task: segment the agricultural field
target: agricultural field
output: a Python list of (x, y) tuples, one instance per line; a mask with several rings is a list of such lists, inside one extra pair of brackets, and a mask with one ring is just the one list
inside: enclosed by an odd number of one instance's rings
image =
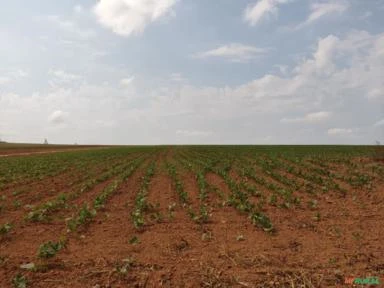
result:
[(384, 281), (384, 254), (382, 237), (384, 233), (384, 162), (376, 157), (378, 150), (368, 146), (170, 146), (82, 147), (72, 147), (69, 151), (0, 157), (0, 287), (254, 287), (352, 287), (344, 283), (346, 278), (369, 278), (375, 282)]
[(88, 145), (62, 145), (40, 144), (16, 143), (12, 143), (0, 142), (0, 157), (6, 157), (18, 155), (21, 156), (26, 156), (33, 153), (36, 154), (43, 154), (55, 152), (80, 150), (84, 149), (95, 148), (103, 148), (108, 146)]

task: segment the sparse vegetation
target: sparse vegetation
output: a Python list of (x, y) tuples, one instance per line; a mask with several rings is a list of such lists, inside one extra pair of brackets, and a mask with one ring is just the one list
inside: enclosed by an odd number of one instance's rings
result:
[(2, 225), (0, 225), (0, 236), (2, 235), (6, 235), (12, 228), (12, 225), (10, 223), (6, 223)]
[[(250, 146), (164, 146), (158, 147), (114, 147), (100, 150), (4, 158), (0, 163), (0, 201), (2, 222), (0, 226), (0, 266), (7, 274), (0, 281), (0, 286), (24, 287), (66, 285), (64, 276), (70, 275), (76, 281), (98, 286), (184, 286), (188, 284), (205, 287), (253, 287), (256, 282), (260, 287), (332, 287), (343, 283), (344, 271), (355, 269), (359, 273), (368, 269), (380, 269), (382, 255), (377, 235), (381, 232), (379, 222), (383, 212), (375, 206), (382, 200), (384, 169), (382, 163), (366, 156), (373, 150), (364, 147)], [(297, 259), (303, 259), (305, 265), (298, 264)], [(58, 241), (58, 235), (66, 239)], [(25, 247), (34, 247), (29, 252)], [(320, 274), (314, 273), (314, 267)]]
[(146, 200), (149, 185), (150, 181), (153, 176), (155, 172), (155, 163), (151, 163), (148, 167), (145, 176), (143, 177), (141, 185), (136, 197), (135, 202), (135, 208), (133, 212), (132, 213), (132, 217), (133, 223), (136, 229), (140, 229), (145, 223), (144, 214), (144, 212), (148, 210), (149, 206)]
[(18, 274), (13, 278), (12, 283), (14, 288), (27, 288), (27, 281), (26, 277), (21, 274)]
[(96, 214), (96, 210), (94, 209), (90, 209), (90, 208), (88, 204), (84, 204), (80, 210), (79, 211), (78, 216), (69, 219), (67, 223), (67, 225), (71, 232), (76, 230), (78, 226), (83, 225), (83, 226), (86, 225), (92, 221)]
[(65, 241), (53, 242), (49, 241), (49, 242), (41, 244), (38, 250), (38, 257), (44, 259), (53, 258), (61, 249), (65, 248), (66, 244), (66, 242)]

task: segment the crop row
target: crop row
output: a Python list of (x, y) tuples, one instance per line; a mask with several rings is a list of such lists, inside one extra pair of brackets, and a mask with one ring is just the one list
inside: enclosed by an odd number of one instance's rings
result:
[(118, 189), (136, 170), (141, 164), (145, 160), (140, 157), (131, 162), (129, 166), (125, 168), (123, 173), (118, 176), (118, 178), (104, 188), (95, 198), (93, 202), (91, 208), (88, 204), (84, 203), (82, 207), (77, 214), (77, 215), (70, 218), (67, 223), (69, 229), (72, 231), (76, 230), (78, 227), (89, 223), (96, 215), (98, 210), (103, 209), (107, 201)]
[(148, 190), (151, 179), (154, 175), (155, 171), (155, 164), (153, 161), (148, 167), (144, 176), (142, 179), (142, 182), (138, 192), (136, 196), (135, 203), (134, 211), (132, 213), (132, 220), (134, 225), (136, 229), (140, 229), (145, 223), (145, 219), (144, 215), (145, 211), (149, 210), (150, 206), (147, 202), (147, 198)]
[[(131, 167), (132, 163), (124, 163), (115, 167), (111, 167), (111, 169), (96, 177), (92, 178), (85, 182), (79, 187), (75, 190), (66, 193), (62, 193), (54, 199), (40, 205), (36, 207), (31, 211), (30, 211), (25, 219), (35, 222), (48, 221), (51, 214), (63, 208), (68, 208), (68, 202), (74, 200), (79, 197), (83, 194), (93, 189), (97, 185), (106, 181), (117, 175), (124, 173), (128, 167)], [(138, 159), (142, 159), (139, 156)], [(132, 161), (137, 161), (137, 159)]]

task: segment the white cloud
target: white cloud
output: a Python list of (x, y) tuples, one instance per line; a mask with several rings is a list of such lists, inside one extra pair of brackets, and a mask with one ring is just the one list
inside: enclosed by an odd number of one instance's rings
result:
[(305, 26), (317, 21), (322, 18), (332, 14), (341, 14), (347, 10), (349, 6), (348, 2), (344, 0), (332, 0), (334, 1), (325, 2), (313, 3), (310, 8), (311, 12), (306, 21), (296, 26), (296, 29), (299, 29)]
[(46, 19), (51, 23), (55, 24), (58, 28), (70, 35), (82, 40), (88, 40), (93, 38), (96, 36), (96, 32), (94, 30), (87, 28), (83, 28), (81, 27), (74, 21), (62, 19), (62, 17), (55, 15), (51, 15), (44, 18)]
[(12, 80), (8, 77), (0, 77), (0, 85), (3, 85), (8, 83)]
[(311, 13), (308, 18), (307, 21), (309, 23), (316, 21), (322, 17), (326, 16), (326, 15), (335, 13), (339, 14), (344, 12), (348, 7), (348, 3), (344, 1), (334, 1), (326, 3), (316, 3), (312, 4), (311, 9)]
[(330, 35), (320, 40), (318, 44), (318, 48), (315, 54), (314, 53), (314, 58), (316, 66), (316, 68), (320, 69), (324, 69), (332, 64), (332, 57), (339, 41), (339, 38), (336, 37), (332, 35)]
[(309, 113), (303, 117), (293, 118), (284, 118), (279, 122), (286, 123), (314, 123), (323, 122), (329, 119), (331, 115), (331, 113), (326, 111), (321, 111), (319, 112)]
[(146, 26), (151, 23), (156, 21), (167, 14), (176, 3), (178, 0), (101, 0), (94, 6), (94, 12), (102, 25), (110, 29), (115, 33), (119, 35), (126, 36), (143, 32)]
[(17, 69), (19, 70), (12, 70), (5, 74), (8, 76), (0, 76), (0, 85), (4, 85), (14, 81), (20, 78), (24, 78), (28, 76), (28, 73), (25, 71), (21, 69)]
[(368, 98), (374, 100), (378, 99), (382, 99), (383, 101), (384, 97), (384, 87), (380, 87), (382, 88), (376, 88), (369, 91), (367, 95)]
[(173, 81), (174, 82), (187, 82), (188, 80), (179, 73), (172, 73), (169, 78), (169, 80)]
[(61, 70), (50, 70), (49, 73), (49, 75), (53, 76), (53, 82), (50, 83), (55, 84), (66, 84), (70, 83), (74, 81), (77, 81), (82, 79), (82, 77), (78, 75), (69, 73), (65, 71)]
[(60, 124), (64, 122), (65, 122), (66, 113), (60, 110), (57, 110), (50, 114), (50, 115), (48, 119), (49, 121), (50, 122), (54, 124)]
[[(274, 136), (270, 141), (276, 143), (369, 143), (378, 138), (374, 134), (374, 123), (382, 118), (375, 106), (381, 95), (377, 94), (375, 98), (369, 97), (370, 93), (382, 89), (382, 73), (384, 66), (384, 33), (375, 35), (362, 31), (354, 31), (339, 38), (331, 35), (320, 39), (310, 55), (286, 69), (283, 76), (279, 73), (263, 75), (241, 85), (225, 86), (195, 86), (188, 82), (174, 84), (168, 73), (159, 81), (148, 78), (143, 81), (137, 81), (128, 89), (120, 85), (121, 70), (105, 79), (109, 84), (90, 85), (85, 81), (79, 81), (74, 85), (58, 85), (51, 87), (49, 91), (31, 95), (0, 94), (0, 121), (4, 126), (4, 131), (13, 131), (18, 135), (9, 140), (25, 141), (40, 140), (46, 137), (52, 142), (61, 142), (133, 144), (148, 143), (148, 144), (189, 142), (206, 143), (254, 143), (274, 131)], [(308, 123), (326, 123), (328, 130), (323, 130), (325, 124), (308, 126), (309, 130), (305, 132), (282, 125), (279, 119), (299, 119)], [(59, 128), (49, 125), (46, 129), (47, 117), (59, 109), (72, 117)], [(141, 101), (132, 101), (131, 95), (136, 95)], [(244, 123), (250, 123), (246, 128)], [(107, 128), (112, 125), (114, 129)]]
[(16, 70), (11, 72), (11, 75), (15, 78), (24, 78), (29, 76), (29, 73), (24, 70), (20, 69), (18, 69)]
[(128, 78), (124, 78), (120, 80), (120, 85), (124, 87), (127, 87), (131, 85), (135, 78), (136, 77), (132, 76)]
[(306, 118), (307, 121), (312, 122), (317, 122), (326, 120), (330, 118), (331, 114), (330, 112), (324, 111), (319, 111), (321, 112), (316, 112), (307, 114), (305, 118)]
[(250, 60), (264, 55), (267, 51), (266, 49), (260, 48), (253, 46), (246, 45), (238, 43), (232, 43), (230, 44), (221, 46), (212, 50), (207, 51), (196, 54), (196, 57), (201, 58), (216, 57), (220, 57), (236, 62), (241, 62)]
[(348, 135), (353, 133), (353, 129), (347, 128), (330, 128), (332, 129), (328, 129), (327, 134), (331, 136), (343, 136)]
[(275, 67), (279, 70), (280, 74), (285, 75), (287, 74), (288, 70), (288, 66), (284, 65), (274, 65), (274, 67)]
[(83, 8), (81, 5), (75, 5), (74, 8), (74, 12), (80, 14), (78, 13), (82, 13), (84, 9)]
[(375, 127), (384, 126), (384, 119), (381, 119), (381, 120), (375, 123), (374, 126)]
[(278, 6), (281, 4), (288, 2), (287, 0), (259, 0), (259, 1), (247, 7), (244, 12), (244, 20), (250, 24), (252, 26), (254, 26), (259, 23), (262, 19), (266, 18), (270, 18), (272, 16), (276, 16), (278, 12)]

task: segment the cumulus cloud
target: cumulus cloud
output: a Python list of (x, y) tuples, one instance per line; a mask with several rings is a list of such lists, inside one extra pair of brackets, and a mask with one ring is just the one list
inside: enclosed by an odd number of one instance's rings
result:
[(384, 99), (384, 86), (380, 88), (377, 88), (373, 89), (368, 92), (367, 97), (373, 100), (380, 99)]
[(316, 21), (322, 17), (323, 17), (329, 14), (337, 13), (341, 13), (345, 11), (348, 7), (348, 3), (345, 1), (332, 1), (334, 2), (322, 3), (316, 3), (312, 4), (311, 9), (311, 13), (308, 17), (307, 22), (310, 23)]
[(294, 70), (297, 74), (307, 75), (316, 74), (320, 75), (320, 74), (324, 75), (334, 72), (335, 67), (334, 62), (336, 53), (338, 48), (339, 40), (340, 39), (333, 35), (329, 35), (323, 38), (318, 41), (317, 49), (314, 53), (312, 58), (307, 59), (300, 64), (295, 67)]
[(381, 120), (375, 123), (374, 125), (375, 127), (379, 127), (384, 126), (384, 119), (381, 119)]
[(305, 116), (306, 119), (310, 122), (317, 122), (326, 120), (330, 118), (331, 113), (326, 111), (319, 111), (321, 112), (310, 113)]
[(329, 119), (331, 115), (331, 113), (326, 111), (319, 111), (321, 112), (316, 112), (307, 114), (303, 117), (293, 118), (285, 118), (281, 119), (281, 122), (284, 123), (316, 123), (325, 121)]
[(22, 69), (17, 69), (13, 71), (10, 74), (15, 78), (24, 78), (29, 76), (29, 73), (26, 71)]
[(25, 71), (21, 69), (16, 69), (14, 70), (8, 71), (4, 76), (0, 76), (0, 85), (4, 85), (19, 79), (22, 78), (24, 78), (28, 76), (28, 73)]
[(133, 82), (135, 78), (136, 77), (132, 76), (130, 77), (121, 79), (120, 81), (120, 85), (124, 87), (126, 87), (130, 86)]
[(66, 84), (70, 83), (74, 81), (77, 81), (82, 79), (82, 77), (78, 75), (66, 72), (67, 71), (59, 70), (50, 70), (49, 73), (53, 78), (52, 82), (51, 83), (56, 85), (59, 84)]
[(60, 110), (56, 110), (50, 114), (49, 118), (48, 118), (50, 123), (56, 124), (60, 124), (64, 122), (65, 122), (66, 113)]
[[(107, 143), (112, 144), (135, 144), (182, 143), (195, 141), (199, 143), (260, 143), (273, 131), (275, 136), (267, 141), (275, 143), (367, 143), (376, 138), (373, 124), (383, 117), (374, 112), (378, 101), (383, 99), (379, 92), (373, 98), (370, 92), (382, 89), (382, 73), (384, 66), (384, 34), (372, 34), (362, 31), (354, 31), (338, 38), (332, 35), (319, 39), (311, 54), (287, 68), (284, 74), (266, 74), (239, 85), (227, 86), (197, 86), (188, 82), (174, 83), (167, 73), (159, 84), (148, 79), (141, 84), (139, 80), (129, 89), (120, 85), (120, 71), (112, 84), (89, 85), (86, 80), (76, 85), (60, 85), (53, 87), (47, 92), (36, 93), (32, 95), (0, 94), (0, 121), (6, 130), (12, 130), (20, 136), (12, 138), (21, 141), (47, 138), (55, 142)], [(45, 130), (46, 118), (59, 108), (71, 115), (71, 121), (66, 121), (59, 129)], [(315, 123), (320, 124), (303, 127), (308, 129), (289, 129), (280, 122), (296, 122), (300, 124)], [(128, 95), (138, 95), (140, 101), (134, 102)], [(366, 123), (371, 123), (368, 128)]]
[(316, 66), (316, 68), (320, 69), (324, 69), (327, 67), (332, 65), (332, 57), (334, 52), (337, 47), (339, 40), (340, 39), (332, 35), (330, 35), (320, 40), (318, 44), (318, 48), (315, 54), (314, 55), (314, 59)]
[[(157, 109), (187, 110), (192, 109), (197, 114), (210, 119), (226, 119), (251, 116), (257, 113), (283, 113), (290, 112), (300, 114), (304, 111), (312, 110), (316, 112), (308, 113), (301, 117), (282, 117), (280, 122), (303, 122), (314, 123), (328, 121), (335, 116), (335, 120), (342, 115), (351, 115), (349, 109), (354, 108), (358, 111), (359, 107), (352, 107), (347, 104), (349, 100), (359, 101), (370, 105), (369, 91), (382, 85), (381, 75), (384, 64), (384, 56), (377, 47), (384, 38), (384, 34), (372, 35), (365, 32), (354, 31), (341, 39), (332, 35), (327, 36), (319, 40), (316, 48), (310, 56), (300, 61), (283, 76), (267, 74), (247, 83), (233, 87), (195, 87), (188, 85), (182, 86), (178, 93), (176, 100), (168, 95), (172, 94), (169, 90), (165, 90), (164, 95), (158, 96), (155, 103), (162, 106)], [(339, 57), (349, 59), (348, 65), (338, 66)], [(370, 69), (365, 68), (369, 65)]]
[(334, 14), (341, 14), (347, 10), (349, 6), (348, 2), (343, 0), (337, 0), (339, 1), (332, 0), (334, 1), (324, 2), (318, 2), (311, 4), (310, 8), (311, 12), (308, 17), (305, 21), (296, 26), (296, 29), (304, 28), (303, 27), (313, 23), (327, 16)]
[(172, 73), (169, 78), (169, 80), (173, 81), (174, 82), (187, 82), (188, 80), (179, 73)]
[(348, 135), (353, 133), (353, 129), (347, 128), (330, 128), (332, 129), (328, 129), (327, 134), (331, 136), (341, 136)]
[(8, 83), (12, 80), (8, 77), (0, 77), (0, 85), (3, 85)]
[(94, 8), (94, 12), (99, 22), (104, 26), (110, 29), (115, 33), (119, 35), (126, 36), (143, 32), (147, 25), (158, 20), (169, 13), (172, 7), (176, 4), (177, 0), (100, 0)]
[(267, 19), (277, 15), (279, 5), (288, 2), (288, 0), (259, 0), (259, 1), (247, 7), (244, 12), (244, 19), (249, 25), (254, 26), (264, 19), (267, 18)]
[(133, 76), (125, 78), (124, 78), (120, 80), (120, 85), (124, 87), (126, 87), (131, 86), (131, 85), (135, 79), (135, 77)]
[(267, 49), (260, 48), (253, 46), (246, 45), (238, 43), (233, 43), (221, 46), (215, 49), (204, 52), (199, 53), (195, 55), (198, 58), (219, 57), (227, 59), (231, 61), (238, 62), (247, 61), (259, 57), (263, 55), (267, 52)]

